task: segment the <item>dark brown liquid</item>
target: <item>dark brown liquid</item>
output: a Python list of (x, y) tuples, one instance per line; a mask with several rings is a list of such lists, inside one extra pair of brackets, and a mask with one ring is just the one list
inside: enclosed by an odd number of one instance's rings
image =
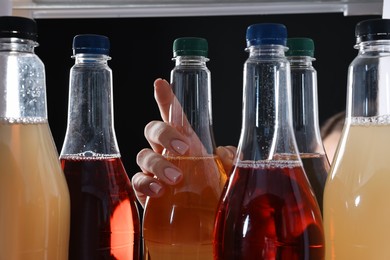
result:
[(324, 235), (320, 210), (302, 169), (299, 165), (282, 165), (273, 161), (273, 165), (267, 164), (254, 164), (240, 165), (234, 169), (232, 178), (223, 195), (223, 199), (217, 214), (215, 229), (214, 252), (214, 259), (221, 260), (233, 260), (286, 259), (291, 260), (312, 259), (319, 260), (324, 259)]
[(70, 233), (69, 256), (69, 260), (139, 260), (140, 254), (140, 222), (135, 198), (130, 181), (126, 173), (120, 158), (98, 159), (77, 159), (61, 158), (61, 164), (65, 174), (69, 189), (71, 202), (71, 228)]
[(304, 166), (304, 169), (311, 185), (318, 202), (321, 211), (322, 213), (323, 207), (323, 196), (326, 179), (328, 175), (330, 169), (330, 165), (325, 155), (315, 154), (300, 154), (300, 156)]

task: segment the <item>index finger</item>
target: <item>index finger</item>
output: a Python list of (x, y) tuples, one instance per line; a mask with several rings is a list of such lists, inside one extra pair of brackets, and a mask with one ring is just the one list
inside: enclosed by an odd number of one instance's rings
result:
[(170, 85), (166, 80), (160, 79), (156, 79), (154, 83), (154, 96), (159, 108), (160, 114), (164, 122), (169, 122), (169, 116), (170, 106), (173, 102), (175, 96)]
[[(160, 78), (155, 80), (154, 85), (154, 96), (159, 108), (161, 117), (164, 122), (170, 122), (170, 116), (174, 118), (180, 118), (181, 126), (174, 126), (179, 132), (185, 135), (189, 140), (191, 145), (190, 154), (204, 154), (205, 150), (203, 145), (199, 138), (193, 130), (191, 125), (188, 121), (185, 115), (183, 115), (183, 110), (172, 89), (170, 84), (165, 80)], [(174, 114), (170, 115), (170, 110)], [(175, 119), (173, 120), (179, 120)]]

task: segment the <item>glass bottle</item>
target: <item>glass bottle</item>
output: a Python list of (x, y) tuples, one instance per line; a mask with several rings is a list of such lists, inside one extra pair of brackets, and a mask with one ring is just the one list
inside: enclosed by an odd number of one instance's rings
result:
[(317, 73), (315, 69), (312, 65), (312, 61), (314, 61), (314, 43), (311, 38), (287, 38), (287, 44), (288, 50), (286, 54), (287, 58), (290, 63), (291, 77), (293, 126), (299, 154), (303, 164), (305, 172), (308, 178), (313, 190), (322, 213), (323, 205), (323, 194), (327, 176), (330, 169), (330, 165), (322, 142), (319, 125), (318, 114), (317, 79)]
[(283, 24), (261, 23), (248, 26), (246, 37), (249, 56), (244, 65), (243, 114), (242, 128), (232, 174), (223, 192), (216, 219), (215, 230), (214, 252), (216, 260), (279, 259), (324, 259), (324, 240), (321, 213), (299, 157), (292, 125), (290, 77), (290, 64), (285, 56), (287, 29)]
[(70, 217), (70, 202), (68, 189), (58, 158), (58, 154), (48, 122), (46, 98), (46, 87), (45, 68), (43, 62), (34, 52), (34, 48), (38, 46), (36, 22), (32, 19), (14, 16), (1, 16), (0, 21), (0, 150), (0, 258), (18, 260), (26, 259), (31, 260), (49, 259), (54, 260), (68, 260), (68, 248)]
[(390, 75), (390, 19), (371, 19), (358, 22), (355, 29), (357, 55), (351, 63), (348, 70), (346, 118), (342, 133), (325, 187), (324, 196), (324, 226), (327, 249), (326, 250), (326, 259), (390, 259), (390, 252), (388, 248), (388, 236), (390, 232), (390, 225), (388, 224), (390, 217), (389, 199), (390, 193), (390, 165), (389, 161), (390, 147), (390, 85), (389, 81)]
[(175, 66), (171, 72), (171, 85), (176, 98), (170, 106), (169, 123), (189, 139), (190, 146), (186, 154), (180, 156), (164, 151), (163, 155), (182, 170), (184, 176), (181, 182), (174, 186), (168, 186), (163, 196), (159, 198), (148, 198), (145, 207), (143, 222), (143, 234), (146, 259), (161, 260), (173, 259), (202, 260), (213, 259), (212, 246), (214, 220), (219, 199), (227, 177), (220, 159), (215, 154), (215, 143), (213, 133), (211, 103), (211, 85), (210, 72), (206, 65), (208, 48), (207, 40), (202, 38), (188, 37), (175, 39), (173, 46)]
[(66, 134), (60, 156), (60, 160), (68, 184), (71, 201), (71, 221), (69, 259), (76, 260), (115, 259), (119, 260), (140, 259), (140, 219), (135, 197), (130, 180), (125, 170), (117, 142), (114, 127), (113, 104), (113, 91), (112, 70), (108, 65), (110, 44), (109, 39), (102, 35), (82, 34), (74, 36), (73, 43), (73, 56), (75, 63), (70, 71), (68, 115)]

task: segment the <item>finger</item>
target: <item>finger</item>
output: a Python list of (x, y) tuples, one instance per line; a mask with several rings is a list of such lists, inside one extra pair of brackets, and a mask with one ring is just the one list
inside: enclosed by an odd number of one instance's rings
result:
[(156, 153), (150, 149), (146, 148), (140, 151), (137, 155), (136, 161), (138, 165), (144, 173), (151, 173), (159, 180), (163, 183), (171, 185), (175, 185), (181, 181), (183, 177), (180, 169), (170, 162), (164, 157), (160, 154)]
[(233, 146), (223, 146), (230, 151), (232, 158), (233, 159), (237, 151), (237, 147)]
[(232, 146), (219, 146), (216, 150), (217, 155), (219, 156), (221, 160), (225, 170), (226, 174), (229, 176), (232, 170), (233, 165), (234, 161), (233, 162), (236, 151), (236, 147)]
[(164, 122), (169, 122), (169, 114), (170, 106), (173, 101), (175, 97), (171, 87), (169, 83), (165, 80), (161, 79), (157, 79), (154, 83), (154, 93), (155, 99), (159, 108), (161, 117), (162, 118)]
[[(159, 108), (161, 116), (164, 122), (180, 122), (180, 125), (173, 125), (178, 131), (187, 137), (187, 143), (191, 145), (191, 155), (204, 155), (206, 151), (197, 134), (193, 130), (191, 125), (188, 121), (184, 113), (180, 103), (177, 99), (173, 92), (170, 84), (166, 80), (160, 79), (156, 79), (154, 83), (155, 94), (155, 98)], [(155, 150), (161, 150), (161, 147), (155, 146), (152, 148)]]
[(153, 177), (148, 175), (143, 172), (139, 172), (135, 174), (134, 174), (132, 178), (132, 183), (133, 189), (138, 200), (143, 207), (145, 206), (145, 203), (148, 196), (151, 197), (155, 197), (153, 198), (160, 197), (164, 192), (164, 187), (160, 182), (160, 181)]
[(145, 127), (144, 134), (147, 140), (154, 151), (161, 154), (164, 148), (168, 149), (170, 152), (175, 153), (182, 155), (187, 151), (189, 147), (188, 143), (189, 143), (188, 139), (184, 136), (176, 129), (164, 122), (160, 121), (150, 121)]
[[(187, 129), (191, 127), (190, 123), (188, 121), (184, 115), (183, 117), (183, 110), (180, 103), (173, 92), (171, 85), (167, 81), (163, 79), (156, 79), (154, 83), (154, 91), (155, 99), (159, 108), (161, 116), (164, 122), (169, 122), (169, 116), (173, 118), (178, 118), (172, 120), (175, 122), (181, 122), (182, 124), (180, 127), (183, 129)], [(170, 115), (170, 112), (174, 114)]]

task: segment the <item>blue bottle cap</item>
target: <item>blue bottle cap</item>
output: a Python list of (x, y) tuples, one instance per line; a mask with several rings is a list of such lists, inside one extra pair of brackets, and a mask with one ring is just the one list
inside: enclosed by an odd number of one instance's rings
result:
[(36, 41), (37, 39), (37, 26), (35, 20), (26, 17), (10, 16), (0, 16), (0, 38), (9, 38), (14, 37), (31, 40)]
[(79, 53), (90, 54), (100, 54), (109, 55), (110, 43), (109, 38), (105, 36), (101, 35), (93, 34), (83, 34), (79, 35), (76, 35), (73, 40), (73, 53), (74, 55)]
[(314, 41), (310, 38), (298, 37), (294, 37), (296, 38), (288, 38), (287, 41), (287, 47), (289, 48), (287, 52), (286, 51), (286, 56), (307, 56), (314, 57)]
[(267, 45), (271, 44), (278, 45), (282, 45), (286, 46), (287, 38), (287, 30), (286, 26), (282, 24), (272, 23), (261, 23), (255, 24), (248, 26), (246, 36), (247, 47), (255, 45)]
[(390, 39), (390, 19), (386, 19), (378, 18), (376, 19), (370, 19), (362, 21), (358, 23), (357, 24), (355, 28), (356, 43), (358, 44), (362, 42), (368, 41), (379, 40), (386, 40)]

